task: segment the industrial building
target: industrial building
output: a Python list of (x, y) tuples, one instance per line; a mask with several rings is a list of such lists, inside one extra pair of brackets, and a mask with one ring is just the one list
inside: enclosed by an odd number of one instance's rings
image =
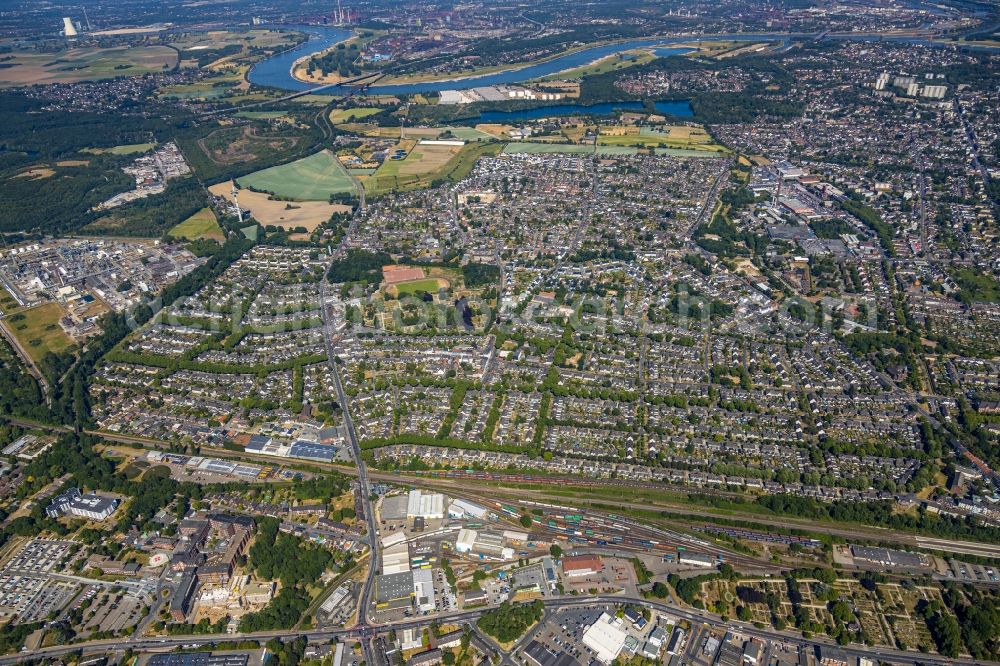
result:
[(562, 559), (563, 574), (570, 578), (595, 574), (602, 572), (604, 567), (602, 559), (595, 555), (580, 555), (576, 556), (567, 556)]
[(456, 540), (456, 552), (461, 553), (470, 553), (474, 547), (476, 539), (478, 535), (475, 530), (464, 528), (460, 530)]
[(246, 451), (262, 455), (268, 455), (277, 457), (296, 458), (326, 462), (331, 462), (336, 456), (339, 449), (335, 446), (304, 439), (298, 439), (290, 445), (279, 444), (269, 437), (262, 435), (253, 435), (244, 447)]
[(412, 572), (413, 588), (413, 592), (417, 607), (421, 612), (429, 612), (435, 610), (436, 602), (435, 592), (433, 582), (433, 574), (431, 569), (417, 569)]
[(402, 573), (410, 571), (410, 565), (409, 546), (404, 542), (400, 542), (384, 549), (382, 557), (382, 574), (387, 575)]
[(582, 638), (583, 643), (594, 652), (595, 658), (605, 664), (610, 664), (616, 659), (624, 646), (628, 635), (622, 627), (623, 621), (619, 618), (614, 618), (605, 612), (598, 619), (584, 631)]
[(442, 494), (438, 493), (424, 494), (420, 490), (414, 489), (409, 492), (407, 503), (407, 518), (440, 519), (444, 519), (444, 498)]
[(513, 559), (515, 550), (505, 545), (505, 537), (501, 534), (493, 532), (480, 532), (470, 529), (462, 528), (457, 536), (455, 548), (456, 552), (477, 555), (483, 558), (506, 560)]
[(715, 557), (701, 553), (697, 553), (686, 551), (679, 552), (679, 561), (681, 564), (685, 564), (702, 567), (714, 567), (717, 561)]
[(457, 498), (450, 503), (448, 510), (448, 514), (450, 518), (484, 520), (490, 511), (485, 507), (469, 501)]
[(414, 592), (413, 573), (408, 571), (394, 574), (385, 574), (377, 577), (375, 581), (375, 592), (377, 606), (386, 608), (402, 606), (404, 600), (408, 605)]

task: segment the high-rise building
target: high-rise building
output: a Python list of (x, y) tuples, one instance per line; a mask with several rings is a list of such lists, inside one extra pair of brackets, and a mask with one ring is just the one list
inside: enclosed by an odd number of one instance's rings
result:
[(942, 99), (945, 95), (947, 90), (947, 86), (941, 85), (928, 85), (923, 88), (921, 93), (923, 97), (935, 99)]
[(63, 35), (66, 37), (74, 37), (78, 35), (77, 29), (70, 17), (63, 17)]

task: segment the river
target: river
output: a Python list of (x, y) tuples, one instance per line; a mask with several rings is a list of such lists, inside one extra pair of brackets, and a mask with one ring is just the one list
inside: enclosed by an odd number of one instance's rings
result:
[[(604, 57), (636, 48), (655, 47), (656, 56), (666, 56), (684, 53), (687, 49), (670, 46), (704, 40), (746, 41), (780, 41), (786, 46), (791, 39), (813, 37), (813, 35), (789, 34), (730, 34), (636, 39), (590, 47), (529, 66), (482, 75), (449, 80), (404, 84), (377, 84), (366, 89), (369, 94), (404, 95), (517, 83), (546, 76), (587, 64)], [(324, 94), (343, 95), (357, 91), (356, 87), (333, 85), (325, 86), (301, 82), (292, 77), (291, 70), (295, 61), (303, 57), (326, 49), (352, 36), (352, 30), (327, 26), (291, 25), (279, 27), (309, 34), (309, 40), (294, 48), (257, 63), (249, 72), (249, 80), (255, 84), (296, 92), (311, 90)], [(828, 35), (826, 39), (861, 39), (875, 41), (891, 41), (925, 45), (944, 46), (919, 37), (864, 35)]]
[[(660, 57), (685, 53), (690, 50), (668, 45), (696, 41), (691, 37), (669, 38), (644, 38), (589, 47), (536, 64), (495, 73), (449, 80), (406, 84), (376, 84), (366, 90), (370, 94), (403, 95), (461, 89), (483, 86), (512, 84), (542, 77), (585, 65), (604, 57), (636, 48), (657, 47), (656, 54)], [(351, 36), (351, 30), (323, 26), (294, 25), (281, 27), (309, 34), (309, 40), (298, 46), (260, 62), (251, 69), (248, 79), (254, 84), (296, 92), (316, 89), (317, 93), (339, 95), (357, 91), (356, 87), (331, 85), (322, 86), (296, 80), (291, 74), (293, 63), (302, 57), (327, 49)], [(749, 41), (763, 39), (761, 35), (739, 35), (728, 38), (734, 41)], [(773, 40), (782, 37), (766, 36)]]

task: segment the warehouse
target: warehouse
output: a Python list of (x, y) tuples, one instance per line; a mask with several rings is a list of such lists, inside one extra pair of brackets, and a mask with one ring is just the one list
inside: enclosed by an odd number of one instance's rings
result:
[(710, 555), (685, 551), (679, 553), (679, 561), (681, 564), (685, 564), (702, 567), (714, 567), (716, 563), (716, 558)]
[(406, 518), (443, 519), (444, 515), (444, 497), (440, 493), (424, 494), (419, 490), (410, 490), (410, 492), (408, 496)]
[(567, 556), (562, 559), (563, 574), (567, 577), (574, 577), (591, 575), (603, 571), (604, 566), (601, 558), (595, 555), (579, 555), (577, 556)]
[(484, 520), (488, 514), (488, 509), (478, 504), (458, 498), (452, 501), (449, 506), (448, 512), (449, 518)]
[(326, 445), (304, 440), (298, 440), (291, 445), (288, 454), (290, 457), (313, 460), (328, 462), (332, 461), (336, 455), (338, 450), (335, 446)]
[(456, 542), (456, 552), (461, 553), (467, 553), (471, 552), (475, 545), (478, 534), (475, 530), (462, 528), (459, 532)]
[(385, 575), (404, 573), (410, 570), (409, 546), (404, 542), (395, 544), (383, 550), (382, 559), (382, 573)]
[(603, 612), (599, 619), (592, 624), (584, 631), (582, 639), (584, 644), (594, 652), (596, 659), (606, 664), (610, 664), (617, 658), (623, 647), (628, 635), (622, 628), (622, 619), (614, 618)]
[(376, 601), (379, 607), (401, 607), (404, 601), (408, 604), (413, 593), (414, 588), (412, 571), (393, 574), (377, 576), (375, 583)]
[(412, 572), (413, 588), (413, 592), (418, 609), (423, 612), (429, 612), (435, 610), (436, 602), (435, 592), (433, 582), (433, 574), (431, 569), (418, 569)]

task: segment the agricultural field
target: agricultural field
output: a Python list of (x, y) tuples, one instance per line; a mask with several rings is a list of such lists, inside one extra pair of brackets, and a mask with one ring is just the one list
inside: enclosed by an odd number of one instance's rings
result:
[(273, 120), (287, 117), (287, 113), (283, 111), (242, 111), (235, 114), (236, 117), (258, 120)]
[(594, 146), (573, 144), (553, 144), (530, 142), (511, 142), (506, 145), (503, 152), (507, 154), (536, 153), (555, 153), (578, 154), (594, 154)]
[(86, 148), (81, 152), (98, 155), (103, 154), (110, 154), (120, 156), (135, 155), (148, 152), (155, 147), (156, 143), (141, 143), (137, 144), (131, 144), (115, 146), (110, 148)]
[(552, 74), (540, 79), (540, 81), (559, 80), (574, 80), (589, 76), (602, 74), (648, 63), (657, 58), (650, 50), (642, 49), (636, 49), (630, 51), (606, 56), (588, 64)]
[[(336, 204), (330, 204), (326, 201), (314, 201), (292, 202), (272, 200), (268, 194), (243, 190), (238, 193), (240, 207), (252, 211), (254, 218), (261, 224), (266, 226), (270, 225), (286, 229), (304, 228), (310, 232), (329, 220), (334, 213), (351, 212), (351, 206)], [(232, 182), (228, 181), (210, 187), (209, 192), (232, 202)], [(255, 230), (256, 226), (249, 227)]]
[(325, 150), (290, 163), (273, 167), (238, 178), (237, 183), (240, 187), (271, 193), (277, 197), (299, 201), (328, 201), (331, 195), (355, 193), (354, 182), (341, 163), (331, 152)]
[(476, 124), (475, 130), (499, 140), (504, 140), (510, 135), (506, 134), (511, 130), (515, 129), (513, 125), (497, 124)]
[(499, 137), (477, 128), (463, 127), (442, 127), (440, 131), (439, 137), (449, 135), (456, 138), (468, 141), (488, 141), (495, 140)]
[(191, 240), (208, 239), (223, 241), (224, 236), (213, 211), (208, 208), (203, 208), (193, 215), (173, 228), (168, 232), (171, 237)]
[(14, 178), (22, 178), (32, 180), (43, 180), (56, 174), (55, 169), (48, 167), (40, 166), (30, 168), (11, 177)]
[(265, 29), (244, 31), (213, 30), (190, 33), (178, 39), (171, 41), (171, 45), (182, 51), (194, 52), (211, 50), (230, 45), (245, 45), (265, 49), (279, 49), (292, 43), (291, 32)]
[(358, 108), (340, 109), (333, 109), (330, 113), (330, 121), (335, 124), (342, 124), (362, 120), (367, 117), (380, 113), (383, 109), (376, 107), (356, 107)]
[[(624, 146), (646, 148), (651, 147), (718, 152), (727, 152), (726, 148), (716, 143), (708, 133), (701, 127), (682, 125), (677, 125), (664, 128), (642, 128), (624, 127), (612, 128), (613, 134), (602, 133), (597, 139), (598, 146)], [(623, 135), (618, 132), (628, 132)]]
[[(5, 324), (14, 335), (33, 360), (37, 363), (49, 352), (56, 353), (62, 352), (72, 346), (73, 342), (58, 323), (60, 319), (65, 313), (58, 303), (46, 303), (29, 308), (19, 308), (5, 289), (0, 291), (0, 300), (4, 301)], [(15, 304), (11, 309), (5, 305), (9, 302)]]
[(106, 79), (122, 76), (136, 76), (173, 69), (178, 63), (177, 52), (165, 46), (136, 46), (132, 47), (97, 48), (75, 48), (53, 53), (42, 53), (31, 51), (13, 51), (5, 55), (4, 67), (0, 71), (0, 88)]
[(380, 168), (371, 176), (363, 177), (363, 183), (367, 194), (375, 196), (393, 191), (428, 187), (435, 181), (441, 179), (459, 180), (469, 174), (479, 157), (498, 154), (503, 146), (498, 143), (481, 143), (462, 146), (426, 146), (416, 145), (403, 160), (386, 160)]

